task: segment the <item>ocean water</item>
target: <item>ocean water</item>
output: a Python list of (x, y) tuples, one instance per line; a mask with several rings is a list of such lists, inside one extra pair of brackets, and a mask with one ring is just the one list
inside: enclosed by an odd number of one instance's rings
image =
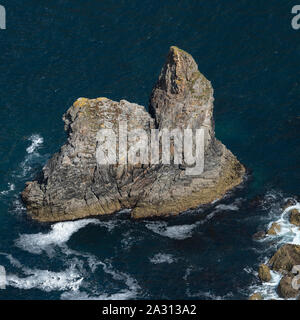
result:
[[(294, 1), (228, 0), (193, 1), (79, 0), (26, 1), (0, 0), (7, 10), (7, 30), (0, 30), (0, 262), (7, 270), (7, 288), (0, 291), (0, 299), (246, 299), (255, 291), (263, 292), (264, 297), (278, 299), (276, 288), (280, 275), (273, 273), (272, 282), (262, 286), (257, 278), (257, 266), (268, 259), (283, 242), (300, 243), (300, 231), (288, 224), (288, 208), (285, 212), (280, 207), (287, 198), (295, 198), (300, 195), (299, 89), (300, 32), (291, 28), (291, 11)], [(26, 182), (33, 179), (52, 154), (57, 151), (66, 139), (61, 116), (77, 97), (106, 97), (117, 100), (124, 99), (147, 106), (150, 93), (171, 45), (175, 45), (191, 53), (197, 62), (200, 70), (213, 84), (215, 92), (215, 107), (216, 135), (248, 167), (249, 175), (244, 185), (209, 208), (185, 213), (175, 218), (161, 220), (131, 221), (128, 212), (122, 212), (113, 217), (42, 225), (29, 221), (19, 196)], [(251, 237), (256, 231), (266, 229), (274, 220), (282, 224), (282, 231), (278, 236), (255, 242)]]

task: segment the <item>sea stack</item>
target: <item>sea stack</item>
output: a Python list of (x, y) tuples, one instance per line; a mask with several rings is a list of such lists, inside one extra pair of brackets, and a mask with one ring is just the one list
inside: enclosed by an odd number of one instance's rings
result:
[[(124, 209), (131, 209), (131, 218), (143, 218), (176, 215), (182, 212), (214, 201), (221, 198), (229, 191), (241, 183), (245, 174), (245, 168), (227, 148), (215, 137), (213, 115), (213, 89), (211, 84), (199, 71), (196, 63), (190, 54), (176, 47), (171, 47), (165, 64), (151, 94), (149, 112), (142, 106), (123, 100), (118, 102), (103, 98), (92, 99), (80, 98), (70, 107), (63, 117), (68, 138), (58, 153), (54, 154), (42, 170), (41, 178), (32, 182), (28, 182), (22, 194), (22, 199), (26, 205), (28, 214), (34, 219), (43, 222), (52, 222), (69, 220), (114, 213)], [(136, 142), (136, 137), (130, 134), (130, 130), (142, 129), (150, 138), (152, 130), (192, 129), (193, 132), (200, 128), (204, 128), (204, 171), (199, 174), (186, 174), (191, 168), (185, 164), (167, 164), (159, 158), (158, 162), (132, 164), (121, 161), (114, 164), (101, 164), (97, 155), (99, 130), (106, 129), (113, 130), (117, 138), (117, 147), (120, 143), (120, 122), (125, 123), (129, 134), (126, 142), (128, 151)], [(171, 139), (170, 155), (174, 157), (173, 139)], [(160, 147), (159, 154), (163, 153)]]

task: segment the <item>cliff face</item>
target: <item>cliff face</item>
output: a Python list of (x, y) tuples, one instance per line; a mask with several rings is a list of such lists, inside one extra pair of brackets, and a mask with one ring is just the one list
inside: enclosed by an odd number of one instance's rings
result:
[[(187, 53), (175, 47), (171, 47), (166, 63), (152, 92), (149, 107), (150, 114), (141, 106), (123, 100), (117, 102), (104, 98), (92, 99), (80, 98), (69, 109), (63, 118), (68, 135), (68, 139), (59, 152), (53, 156), (43, 169), (43, 177), (38, 181), (29, 182), (22, 194), (29, 215), (34, 219), (41, 221), (62, 221), (113, 213), (126, 208), (132, 209), (131, 214), (133, 218), (174, 215), (202, 204), (207, 204), (223, 196), (229, 190), (241, 183), (245, 170), (235, 157), (214, 135), (213, 112), (213, 90), (211, 84), (199, 71), (194, 59)], [(115, 164), (100, 164), (97, 155), (99, 142), (98, 135), (100, 129), (110, 129), (116, 134), (118, 147), (120, 143), (120, 121), (126, 122), (128, 133), (127, 151), (137, 142), (134, 134), (130, 134), (131, 130), (142, 129), (151, 137), (151, 129), (195, 129), (204, 128), (204, 171), (197, 175), (187, 174), (189, 167), (184, 164), (163, 164), (161, 160), (157, 163), (128, 164), (121, 161)], [(171, 157), (175, 155), (171, 146)]]

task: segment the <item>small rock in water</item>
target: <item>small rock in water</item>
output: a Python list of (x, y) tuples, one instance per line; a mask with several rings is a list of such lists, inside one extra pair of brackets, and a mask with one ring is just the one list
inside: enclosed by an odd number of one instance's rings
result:
[(293, 209), (292, 211), (291, 209), (290, 216), (290, 223), (296, 225), (296, 226), (300, 226), (300, 211), (297, 209)]
[(259, 270), (258, 273), (259, 277), (262, 282), (269, 282), (271, 279), (271, 275), (270, 270), (268, 266), (264, 264), (262, 264), (259, 266)]
[(264, 238), (265, 238), (266, 234), (264, 231), (259, 231), (257, 232), (252, 236), (253, 240), (260, 240)]
[(259, 293), (255, 293), (251, 295), (248, 300), (263, 300), (263, 298), (261, 294)]
[(274, 222), (271, 226), (269, 230), (267, 232), (268, 235), (277, 235), (281, 230), (281, 228), (279, 224)]

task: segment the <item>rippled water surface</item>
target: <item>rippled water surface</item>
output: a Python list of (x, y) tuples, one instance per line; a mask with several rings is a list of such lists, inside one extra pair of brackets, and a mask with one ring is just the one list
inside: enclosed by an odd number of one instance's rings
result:
[[(205, 1), (134, 1), (76, 1), (56, 0), (45, 2), (31, 0), (26, 2), (2, 0), (7, 12), (7, 30), (0, 30), (0, 241), (0, 264), (6, 267), (8, 284), (6, 290), (0, 290), (0, 299), (146, 299), (151, 298), (184, 299), (245, 299), (258, 288), (266, 298), (278, 298), (275, 289), (280, 276), (274, 273), (271, 283), (261, 286), (257, 278), (257, 267), (271, 256), (279, 245), (285, 242), (300, 244), (300, 231), (290, 225), (287, 218), (289, 209), (284, 212), (281, 207), (285, 199), (299, 197), (299, 141), (299, 88), (300, 32), (290, 28), (292, 1), (219, 1), (215, 0)], [(124, 99), (147, 106), (149, 96), (171, 44), (176, 45), (190, 52), (198, 63), (200, 71), (212, 82), (215, 92), (215, 109), (216, 135), (248, 168), (249, 176), (244, 186), (209, 208), (185, 213), (178, 217), (164, 220), (130, 221), (128, 212), (121, 212), (112, 218), (92, 219), (46, 225), (40, 225), (26, 219), (26, 213), (19, 196), (26, 181), (33, 179), (52, 154), (58, 151), (65, 139), (61, 116), (77, 97), (106, 97), (117, 100)], [(257, 230), (265, 230), (274, 220), (279, 222), (283, 229), (278, 236), (255, 242), (251, 237)]]

